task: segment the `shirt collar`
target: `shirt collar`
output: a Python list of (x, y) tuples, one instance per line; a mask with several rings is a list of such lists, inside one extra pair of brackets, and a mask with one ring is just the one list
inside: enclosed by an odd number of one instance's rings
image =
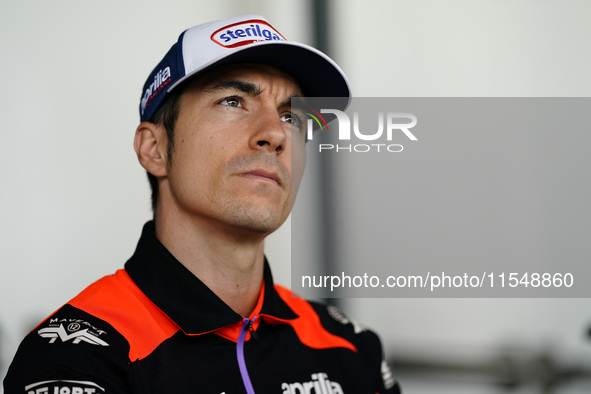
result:
[[(176, 259), (155, 236), (155, 223), (151, 221), (145, 224), (135, 252), (125, 265), (125, 269), (136, 284), (151, 300), (187, 334), (199, 334), (209, 332), (242, 321), (243, 317), (235, 312), (201, 281)], [(273, 279), (269, 265), (265, 257), (264, 276), (264, 295), (262, 307), (260, 313), (284, 320), (289, 320), (297, 318), (297, 314), (282, 300), (274, 289)]]

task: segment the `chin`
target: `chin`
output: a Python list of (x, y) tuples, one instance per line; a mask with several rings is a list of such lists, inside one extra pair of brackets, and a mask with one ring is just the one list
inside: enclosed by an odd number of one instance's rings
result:
[(273, 232), (279, 228), (283, 222), (274, 217), (263, 217), (259, 216), (248, 220), (242, 220), (238, 223), (236, 223), (238, 227), (244, 230), (249, 231), (254, 233), (265, 234), (269, 234)]
[(287, 216), (285, 215), (281, 215), (268, 209), (258, 209), (256, 210), (242, 210), (236, 215), (234, 215), (231, 221), (233, 226), (252, 233), (263, 234), (270, 234), (279, 228), (285, 220)]
[(228, 227), (247, 232), (259, 234), (270, 234), (279, 228), (288, 217), (291, 206), (287, 199), (277, 200), (254, 198), (250, 197), (246, 198), (227, 198), (220, 202), (216, 210), (216, 215), (218, 220), (224, 222)]

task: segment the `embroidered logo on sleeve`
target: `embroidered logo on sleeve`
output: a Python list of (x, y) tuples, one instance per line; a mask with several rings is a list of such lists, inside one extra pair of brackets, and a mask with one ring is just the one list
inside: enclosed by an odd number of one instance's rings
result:
[(62, 342), (66, 342), (70, 341), (74, 344), (79, 344), (81, 341), (89, 344), (101, 346), (109, 346), (109, 344), (100, 338), (101, 335), (106, 333), (105, 331), (98, 329), (87, 322), (77, 319), (51, 319), (48, 327), (43, 328), (37, 331), (41, 337), (49, 339), (49, 343), (55, 343), (58, 338)]
[(351, 324), (354, 329), (354, 333), (357, 334), (367, 330), (364, 326), (357, 322), (353, 320), (347, 318), (339, 308), (332, 306), (327, 306), (328, 313), (334, 320), (344, 325)]

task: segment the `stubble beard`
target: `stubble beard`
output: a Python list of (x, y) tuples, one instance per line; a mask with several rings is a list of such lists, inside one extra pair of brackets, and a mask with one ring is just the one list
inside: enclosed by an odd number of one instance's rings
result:
[(267, 235), (278, 229), (283, 223), (287, 217), (285, 204), (270, 208), (266, 206), (257, 206), (251, 203), (242, 201), (232, 197), (228, 197), (221, 205), (221, 210), (225, 219), (226, 224), (239, 232), (263, 235)]
[[(257, 197), (250, 198), (244, 196), (239, 197), (230, 195), (226, 195), (221, 204), (221, 211), (225, 213), (228, 223), (232, 224), (236, 229), (259, 234), (270, 234), (279, 228), (286, 219), (290, 211), (291, 199), (288, 195), (285, 201), (280, 201), (274, 204), (270, 201), (256, 203)], [(280, 165), (276, 157), (259, 154), (255, 154), (247, 157), (238, 157), (231, 160), (227, 165), (227, 173), (233, 173), (240, 172), (244, 169), (253, 167), (253, 163), (260, 164), (268, 168), (272, 168), (281, 174), (281, 178), (285, 181), (290, 181), (289, 173), (284, 167)], [(261, 196), (271, 192), (268, 189), (268, 185), (260, 188)]]

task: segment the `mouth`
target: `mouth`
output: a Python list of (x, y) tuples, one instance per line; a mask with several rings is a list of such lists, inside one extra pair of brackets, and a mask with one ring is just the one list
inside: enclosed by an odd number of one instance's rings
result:
[(278, 186), (282, 187), (283, 183), (281, 177), (275, 172), (262, 169), (257, 169), (249, 171), (242, 173), (240, 173), (239, 176), (256, 180), (260, 180), (266, 182), (272, 183)]

